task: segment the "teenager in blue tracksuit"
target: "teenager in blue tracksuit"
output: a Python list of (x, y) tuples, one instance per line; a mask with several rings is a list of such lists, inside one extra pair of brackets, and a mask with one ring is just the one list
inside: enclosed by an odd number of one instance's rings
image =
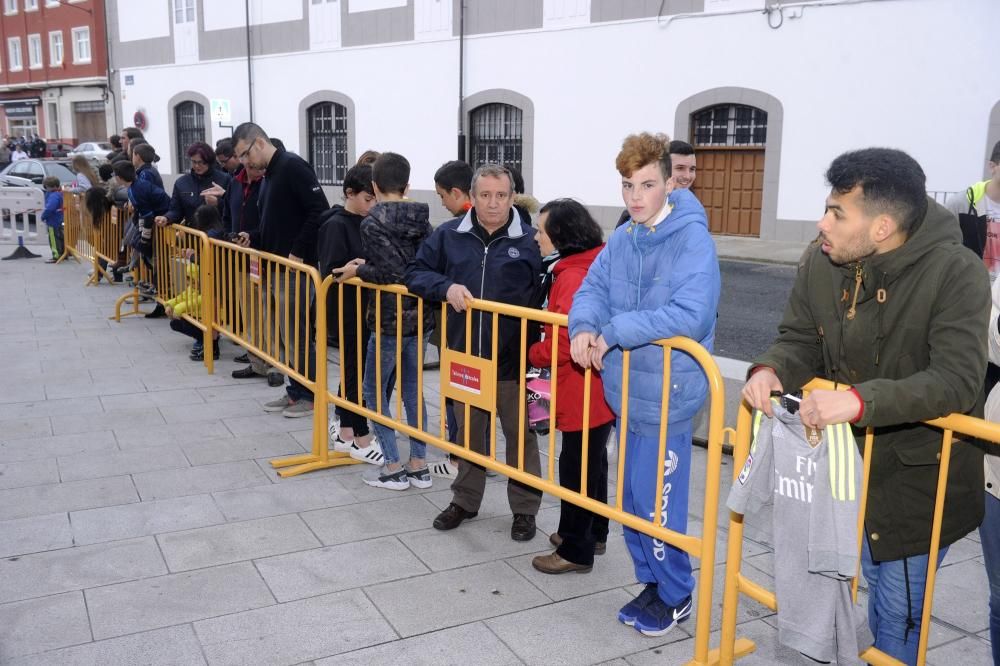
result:
[[(602, 370), (606, 399), (620, 419), (622, 412), (622, 351), (631, 351), (624, 487), (624, 509), (646, 520), (654, 517), (662, 395), (663, 351), (651, 342), (675, 336), (689, 337), (712, 350), (720, 288), (719, 268), (704, 209), (689, 189), (672, 189), (667, 137), (645, 133), (627, 137), (615, 164), (622, 176), (623, 197), (631, 219), (612, 234), (605, 249), (598, 255), (576, 295), (568, 318), (573, 359), (582, 366)], [(619, 611), (618, 619), (647, 635), (661, 636), (690, 615), (694, 581), (688, 554), (626, 527), (625, 538), (639, 582), (647, 584), (642, 593)], [(699, 365), (684, 353), (672, 352), (667, 440), (664, 470), (662, 525), (680, 533), (686, 532), (693, 418), (708, 394), (707, 380)]]

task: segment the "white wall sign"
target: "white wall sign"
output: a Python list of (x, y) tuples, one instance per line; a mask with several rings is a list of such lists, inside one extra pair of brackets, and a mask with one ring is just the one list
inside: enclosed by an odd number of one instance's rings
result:
[(210, 99), (210, 115), (213, 121), (221, 123), (227, 123), (231, 122), (231, 102), (227, 99)]

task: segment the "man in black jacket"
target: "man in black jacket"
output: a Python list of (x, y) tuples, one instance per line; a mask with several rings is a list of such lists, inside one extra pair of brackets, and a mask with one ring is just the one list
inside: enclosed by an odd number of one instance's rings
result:
[[(274, 147), (263, 129), (253, 123), (243, 123), (237, 127), (233, 135), (234, 151), (243, 166), (263, 170), (265, 175), (258, 196), (259, 228), (255, 231), (239, 233), (240, 244), (309, 265), (316, 265), (317, 233), (321, 214), (330, 207), (311, 166), (297, 155)], [(305, 317), (306, 303), (312, 296), (306, 280), (290, 280), (297, 288), (284, 289), (288, 278), (287, 271), (280, 270), (269, 282), (273, 290), (274, 310), (281, 335), (288, 335), (289, 331), (284, 331), (284, 309), (288, 308), (291, 319), (297, 316), (298, 321), (289, 321), (288, 329), (298, 332), (297, 340), (289, 342), (289, 349), (298, 349), (298, 359), (285, 359), (287, 364), (310, 377), (314, 376), (315, 364), (311, 324)], [(290, 376), (286, 397), (265, 404), (265, 411), (280, 412), (288, 418), (312, 416), (313, 396), (307, 388)]]
[[(456, 313), (465, 313), (470, 299), (477, 298), (536, 308), (541, 258), (533, 230), (513, 208), (513, 181), (506, 167), (491, 164), (478, 168), (472, 180), (473, 208), (463, 217), (442, 223), (421, 246), (403, 278), (408, 289), (429, 301), (447, 301)], [(519, 433), (517, 414), (527, 406), (519, 401), (518, 376), (526, 370), (520, 364), (520, 320), (503, 316), (498, 323), (497, 358), (497, 411), (506, 441), (506, 463), (517, 467), (519, 435), (524, 437), (524, 471), (536, 475), (540, 474), (538, 446), (534, 433), (528, 430), (526, 417)], [(434, 521), (434, 527), (441, 530), (453, 529), (466, 519), (477, 516), (485, 487), (485, 469), (464, 461), (452, 486), (454, 500)], [(514, 518), (510, 536), (517, 541), (529, 541), (536, 533), (535, 520), (542, 493), (515, 481), (508, 480), (508, 498)], [(472, 354), (489, 358), (492, 348), (492, 320), (489, 313), (478, 312), (473, 315)], [(489, 413), (472, 407), (469, 422), (469, 439), (471, 450), (489, 455), (486, 438)], [(448, 348), (465, 351), (465, 315), (453, 314), (446, 319)], [(456, 407), (459, 441), (464, 441), (465, 409)]]

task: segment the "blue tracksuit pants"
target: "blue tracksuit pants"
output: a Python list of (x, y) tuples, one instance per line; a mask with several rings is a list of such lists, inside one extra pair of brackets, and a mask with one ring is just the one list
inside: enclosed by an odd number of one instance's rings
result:
[[(657, 583), (659, 597), (669, 606), (678, 606), (693, 591), (694, 583), (689, 555), (683, 551), (626, 527), (624, 537), (635, 568), (636, 578), (640, 583)], [(668, 427), (667, 444), (663, 474), (663, 506), (660, 524), (671, 530), (686, 534), (691, 463), (692, 429), (689, 423)], [(656, 472), (658, 449), (658, 438), (629, 431), (626, 436), (626, 457), (624, 475), (623, 510), (648, 520), (653, 519), (655, 510)]]

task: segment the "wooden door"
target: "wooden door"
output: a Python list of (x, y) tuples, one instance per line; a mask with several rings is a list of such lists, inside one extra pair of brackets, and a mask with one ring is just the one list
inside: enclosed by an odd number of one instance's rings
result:
[(105, 141), (108, 135), (106, 124), (106, 117), (103, 108), (100, 112), (84, 111), (74, 111), (74, 125), (76, 132), (76, 138), (78, 142), (93, 141)]
[(764, 149), (725, 148), (697, 148), (698, 170), (693, 192), (703, 204), (708, 215), (710, 232), (720, 234), (751, 236), (759, 236), (760, 228), (764, 170)]

